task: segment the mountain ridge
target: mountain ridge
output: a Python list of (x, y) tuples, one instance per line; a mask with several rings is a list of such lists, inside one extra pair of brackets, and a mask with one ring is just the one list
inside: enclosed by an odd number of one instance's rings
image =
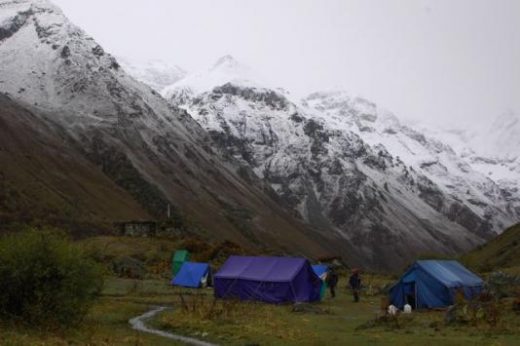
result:
[[(199, 79), (216, 82), (198, 93), (184, 94), (180, 98), (175, 88), (189, 89), (190, 77), (168, 88), (162, 93), (172, 104), (185, 109), (209, 132), (216, 141), (236, 159), (250, 166), (259, 177), (271, 185), (281, 198), (307, 222), (326, 233), (337, 233), (352, 248), (359, 248), (353, 257), (365, 258), (375, 266), (390, 260), (405, 263), (410, 251), (416, 254), (432, 251), (454, 253), (467, 250), (489, 238), (520, 217), (517, 205), (506, 198), (505, 193), (497, 183), (474, 170), (446, 144), (400, 123), (399, 119), (389, 112), (379, 109), (376, 104), (360, 97), (352, 98), (342, 91), (313, 93), (300, 102), (293, 100), (292, 96), (230, 73), (228, 79), (214, 78), (210, 68), (207, 79), (199, 75)], [(390, 251), (382, 243), (397, 242)]]
[[(27, 131), (42, 132), (61, 140), (61, 145), (69, 147), (113, 183), (143, 209), (143, 215), (162, 216), (167, 204), (196, 222), (194, 229), (208, 239), (227, 239), (252, 247), (275, 247), (277, 251), (314, 257), (324, 254), (339, 254), (352, 265), (383, 270), (398, 268), (417, 255), (428, 252), (458, 254), (479, 245), (519, 218), (520, 198), (515, 187), (501, 185), (477, 171), (447, 144), (402, 123), (392, 114), (363, 98), (353, 98), (341, 92), (317, 92), (300, 101), (281, 89), (271, 87), (255, 77), (254, 72), (227, 55), (211, 67), (185, 77), (162, 91), (169, 103), (150, 88), (128, 75), (117, 61), (90, 37), (67, 20), (61, 11), (42, 0), (14, 0), (0, 3), (3, 9), (0, 19), (0, 91), (38, 118)], [(8, 158), (20, 155), (9, 151)], [(29, 171), (29, 162), (20, 167)]]
[(248, 171), (221, 159), (221, 154), (211, 148), (212, 142), (205, 131), (185, 111), (170, 105), (153, 90), (126, 74), (117, 61), (90, 37), (68, 20), (59, 9), (43, 0), (16, 0), (2, 3), (2, 28), (12, 27), (10, 23), (18, 23), (0, 43), (0, 90), (15, 102), (30, 110), (39, 120), (32, 123), (32, 131), (45, 132), (50, 136), (62, 139), (63, 151), (70, 147), (115, 184), (146, 210), (145, 215), (152, 215), (157, 218), (165, 214), (167, 204), (171, 205), (174, 212), (185, 216), (195, 232), (209, 239), (218, 240), (227, 239), (248, 247), (260, 247), (270, 244), (276, 251), (297, 253), (308, 256), (317, 256), (326, 252), (307, 227), (280, 208), (261, 184), (247, 178)]

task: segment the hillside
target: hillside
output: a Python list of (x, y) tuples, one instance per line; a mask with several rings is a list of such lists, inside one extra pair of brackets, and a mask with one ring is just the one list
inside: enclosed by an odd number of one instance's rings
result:
[(83, 158), (77, 150), (64, 144), (64, 137), (59, 138), (53, 135), (51, 130), (34, 114), (0, 93), (0, 224), (4, 225), (12, 221), (27, 221), (58, 225), (64, 225), (82, 232), (107, 229), (111, 227), (111, 222), (116, 220), (147, 219), (151, 216), (134, 200), (128, 192), (118, 186), (89, 161)]
[(462, 257), (463, 262), (480, 271), (487, 271), (513, 267), (520, 267), (520, 223), (505, 230), (504, 232), (494, 239), (472, 251)]
[[(184, 111), (170, 105), (153, 90), (128, 75), (113, 56), (109, 54), (92, 38), (66, 18), (61, 10), (47, 0), (14, 0), (0, 3), (0, 91), (32, 115), (22, 126), (13, 126), (9, 131), (11, 150), (5, 152), (5, 162), (18, 162), (8, 168), (18, 171), (10, 175), (10, 189), (35, 193), (36, 187), (28, 188), (26, 182), (18, 178), (38, 174), (38, 169), (46, 172), (41, 176), (74, 174), (80, 167), (83, 174), (101, 179), (119, 194), (123, 201), (117, 202), (107, 194), (108, 208), (103, 203), (77, 202), (87, 200), (87, 195), (104, 196), (104, 188), (97, 186), (85, 187), (83, 193), (69, 193), (76, 198), (62, 198), (59, 203), (54, 201), (55, 192), (65, 188), (64, 180), (73, 181), (74, 177), (45, 181), (43, 193), (26, 197), (18, 209), (22, 215), (36, 211), (77, 209), (89, 215), (94, 207), (104, 209), (104, 214), (110, 221), (150, 216), (157, 219), (164, 218), (168, 204), (192, 226), (193, 231), (209, 239), (230, 240), (247, 247), (271, 247), (279, 251), (314, 256), (323, 254), (323, 244), (334, 244), (333, 234), (327, 239), (316, 239), (305, 225), (283, 210), (273, 198), (270, 189), (249, 176), (248, 170), (223, 160), (205, 131)], [(125, 203), (132, 205), (135, 210), (118, 214), (112, 210)], [(27, 157), (16, 144), (25, 141), (28, 151), (35, 152), (34, 159)], [(68, 219), (72, 222), (81, 222), (83, 216), (72, 213)], [(69, 158), (60, 160), (58, 153), (68, 153)], [(37, 166), (39, 160), (57, 164)], [(44, 141), (38, 142), (39, 136), (44, 137)], [(83, 166), (74, 162), (84, 162)]]
[(209, 68), (193, 74), (163, 90), (163, 95), (173, 105), (184, 109), (207, 130), (229, 158), (247, 166), (276, 192), (284, 203), (322, 235), (337, 234), (351, 265), (384, 269), (400, 267), (421, 254), (434, 252), (450, 255), (463, 253), (491, 238), (520, 218), (516, 190), (507, 190), (488, 177), (475, 170), (448, 145), (404, 124), (394, 115), (366, 99), (351, 96), (341, 91), (315, 92), (301, 101), (282, 89), (272, 88), (256, 77), (253, 70), (229, 56), (224, 56)]
[[(185, 77), (162, 91), (167, 100), (138, 80), (156, 81), (167, 69), (138, 69), (146, 78), (134, 69), (127, 70), (92, 38), (66, 18), (61, 10), (46, 0), (0, 1), (0, 91), (29, 115), (16, 120), (8, 114), (3, 116), (6, 124), (4, 162), (10, 162), (4, 190), (15, 191), (22, 197), (15, 208), (3, 204), (0, 213), (15, 220), (64, 219), (70, 223), (87, 221), (110, 223), (117, 220), (143, 218), (163, 219), (168, 205), (198, 235), (211, 240), (229, 240), (247, 248), (314, 257), (321, 255), (339, 255), (351, 265), (370, 269), (387, 270), (398, 268), (421, 254), (434, 252), (456, 256), (472, 249), (520, 219), (520, 198), (515, 186), (504, 186), (474, 169), (448, 145), (406, 125), (371, 101), (338, 92), (316, 92), (299, 101), (286, 91), (266, 85), (253, 71), (230, 56), (224, 56), (209, 68)], [(12, 204), (15, 199), (3, 197)]]

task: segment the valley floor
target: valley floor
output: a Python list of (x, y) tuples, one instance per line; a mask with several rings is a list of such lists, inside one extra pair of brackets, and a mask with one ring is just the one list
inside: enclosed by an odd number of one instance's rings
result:
[(152, 335), (137, 332), (131, 329), (128, 320), (149, 310), (154, 306), (168, 306), (173, 308), (162, 313), (147, 324), (159, 329), (224, 345), (377, 345), (382, 344), (415, 345), (517, 345), (520, 338), (520, 316), (512, 314), (510, 301), (503, 301), (503, 313), (497, 327), (491, 327), (487, 325), (446, 327), (443, 323), (444, 311), (417, 312), (409, 316), (401, 316), (396, 323), (373, 323), (379, 311), (381, 295), (364, 296), (361, 303), (353, 303), (345, 288), (340, 289), (337, 299), (327, 298), (321, 303), (306, 306), (306, 312), (294, 312), (291, 305), (274, 306), (265, 304), (218, 301), (214, 303), (211, 289), (195, 290), (173, 288), (167, 285), (166, 280), (139, 280), (108, 278), (101, 298), (96, 304), (79, 329), (58, 333), (41, 332), (14, 326), (0, 325), (0, 345), (61, 345), (78, 344), (101, 345), (177, 345), (175, 341)]

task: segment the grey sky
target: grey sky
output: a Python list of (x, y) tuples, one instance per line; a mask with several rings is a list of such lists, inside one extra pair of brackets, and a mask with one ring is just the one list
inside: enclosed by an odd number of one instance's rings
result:
[(361, 95), (378, 103), (403, 118), (418, 119), (436, 123), (484, 122), (509, 109), (520, 112), (520, 1), (516, 0), (361, 0), (357, 1), (337, 0), (265, 0), (257, 1), (235, 0), (147, 0), (54, 0), (73, 21), (84, 29), (113, 54), (142, 59), (157, 58), (174, 63), (190, 71), (207, 67), (223, 54), (230, 54), (280, 85), (299, 95), (322, 89), (344, 89), (354, 95)]

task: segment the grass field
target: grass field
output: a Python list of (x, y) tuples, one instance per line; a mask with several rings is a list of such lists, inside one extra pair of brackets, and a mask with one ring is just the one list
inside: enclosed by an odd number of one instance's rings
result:
[[(213, 307), (212, 289), (193, 290), (170, 287), (165, 280), (139, 280), (107, 278), (103, 295), (93, 308), (80, 328), (64, 332), (46, 332), (9, 325), (0, 325), (0, 345), (63, 345), (78, 344), (101, 345), (177, 345), (173, 341), (151, 335), (138, 333), (130, 328), (128, 320), (149, 310), (151, 306), (162, 305), (174, 307), (174, 309), (165, 311), (149, 324), (161, 329), (225, 345), (372, 345), (387, 344), (412, 345), (517, 345), (520, 338), (520, 316), (513, 315), (507, 301), (503, 304), (505, 313), (498, 327), (492, 328), (487, 325), (448, 327), (442, 323), (444, 315), (443, 311), (420, 312), (399, 318), (399, 329), (393, 323), (373, 324), (374, 318), (378, 315), (381, 296), (364, 296), (360, 303), (353, 303), (346, 290), (340, 291), (336, 299), (327, 298), (321, 303), (309, 305), (312, 312), (293, 312), (291, 305), (276, 306), (267, 304), (224, 301), (218, 301)], [(211, 308), (217, 316), (206, 318)], [(181, 294), (189, 311), (181, 303)]]
[(520, 267), (520, 223), (507, 229), (494, 239), (461, 257), (461, 260), (466, 264), (475, 270), (482, 271), (490, 271), (500, 267), (501, 269), (515, 267)]
[(139, 333), (131, 329), (128, 320), (149, 310), (151, 306), (159, 304), (171, 304), (175, 298), (174, 293), (164, 280), (138, 280), (107, 278), (103, 294), (99, 300), (93, 307), (81, 326), (73, 330), (57, 332), (42, 331), (10, 325), (0, 325), (0, 345), (69, 345), (73, 344), (88, 345), (176, 345), (172, 341), (151, 335)]
[[(96, 237), (82, 241), (82, 246), (107, 266), (107, 274), (102, 294), (80, 326), (72, 330), (51, 332), (9, 324), (0, 324), (0, 345), (175, 345), (179, 343), (160, 337), (136, 332), (131, 328), (127, 320), (142, 314), (155, 306), (166, 306), (174, 308), (163, 312), (147, 324), (161, 330), (225, 345), (452, 345), (520, 345), (520, 315), (513, 313), (511, 300), (503, 300), (498, 307), (501, 317), (496, 326), (492, 327), (486, 323), (446, 326), (444, 322), (445, 311), (415, 312), (407, 316), (403, 315), (386, 323), (376, 319), (381, 313), (382, 288), (395, 280), (395, 276), (364, 274), (364, 283), (367, 287), (360, 303), (352, 302), (348, 291), (344, 288), (347, 272), (341, 272), (340, 289), (336, 300), (328, 297), (322, 302), (305, 306), (305, 312), (294, 312), (292, 305), (273, 305), (258, 303), (214, 300), (211, 289), (192, 290), (171, 287), (168, 283), (171, 250), (189, 244), (180, 240), (139, 239), (124, 237)], [(139, 258), (147, 267), (147, 273), (142, 280), (113, 277), (109, 270), (111, 261), (124, 256)], [(514, 274), (520, 274), (519, 268), (511, 268)]]
[[(403, 315), (397, 320), (398, 328), (394, 321), (387, 323), (373, 323), (380, 314), (380, 306), (381, 296), (364, 297), (360, 303), (354, 303), (346, 290), (333, 299), (327, 298), (321, 303), (311, 306), (312, 312), (294, 312), (291, 305), (276, 306), (258, 303), (220, 302), (213, 306), (213, 298), (206, 291), (190, 297), (190, 292), (185, 292), (184, 298), (189, 311), (180, 307), (175, 310), (164, 312), (153, 324), (159, 328), (200, 338), (220, 344), (231, 345), (374, 345), (384, 344), (405, 345), (518, 345), (520, 338), (520, 316), (515, 316), (511, 311), (504, 315), (499, 325), (493, 328), (485, 325), (449, 327), (443, 325), (445, 311), (418, 312), (408, 316)], [(217, 310), (218, 317), (207, 318), (208, 312)], [(504, 302), (504, 311), (510, 306), (510, 302)]]

